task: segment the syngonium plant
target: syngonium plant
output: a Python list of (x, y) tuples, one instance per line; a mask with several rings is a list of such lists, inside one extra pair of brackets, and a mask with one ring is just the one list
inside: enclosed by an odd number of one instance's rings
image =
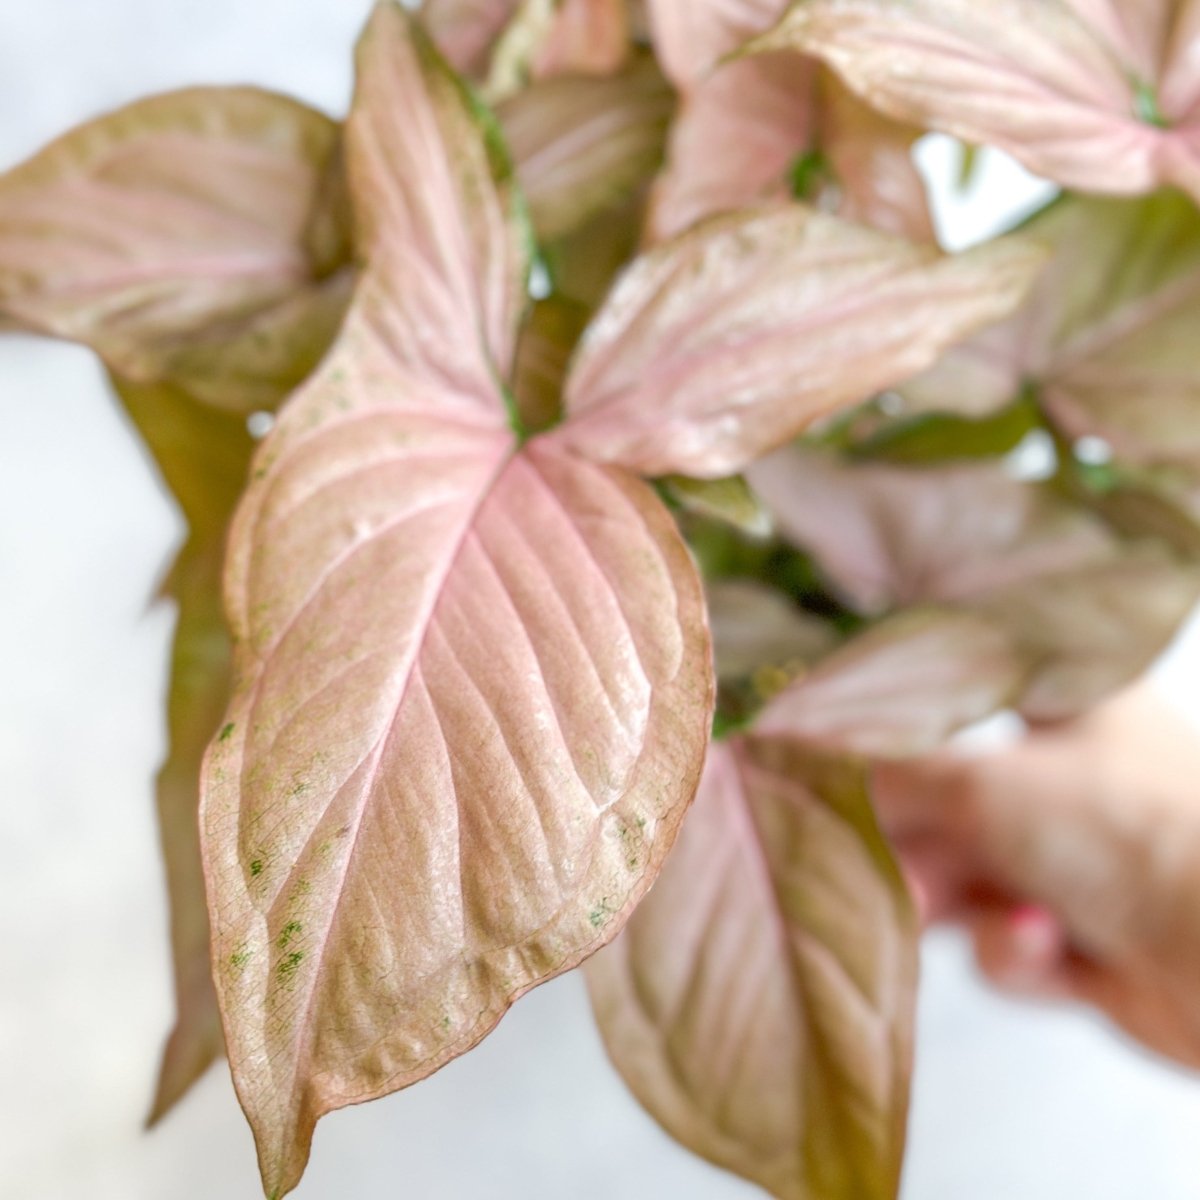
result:
[[(178, 606), (169, 711), (170, 753), (157, 781), (179, 1004), (151, 1117), (165, 1112), (225, 1048), (271, 1197), (298, 1183), (320, 1115), (416, 1082), (483, 1038), (522, 992), (582, 962), (610, 1056), (648, 1110), (685, 1145), (787, 1200), (879, 1200), (896, 1195), (904, 1145), (918, 928), (899, 870), (870, 810), (866, 765), (933, 750), (958, 729), (1006, 708), (1038, 721), (1076, 715), (1137, 675), (1167, 641), (1200, 592), (1200, 353), (1200, 166), (1200, 3), (1144, 0), (429, 0), (418, 16), (382, 0), (361, 39), (354, 106), (344, 127), (289, 99), (248, 88), (199, 88), (145, 100), (70, 133), (0, 179), (0, 323), (93, 346), (191, 530), (163, 589)], [(1003, 148), (1064, 190), (1014, 234), (951, 257), (940, 252), (911, 148), (923, 129)], [(1053, 447), (1053, 468), (1031, 481), (1008, 453), (1033, 438)]]

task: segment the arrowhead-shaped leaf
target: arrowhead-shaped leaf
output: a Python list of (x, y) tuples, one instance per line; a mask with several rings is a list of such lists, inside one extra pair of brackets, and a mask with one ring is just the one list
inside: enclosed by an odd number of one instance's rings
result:
[(666, 1130), (692, 1150), (766, 1188), (778, 1200), (894, 1200), (905, 1136), (918, 930), (903, 884), (873, 818), (860, 775), (849, 766), (825, 764), (783, 741), (753, 738), (714, 745), (692, 813), (655, 887), (616, 941), (585, 968), (596, 1015), (610, 1055), (634, 1093)]
[(1176, 183), (1200, 196), (1200, 75), (1193, 51), (1200, 6), (1161, 0), (822, 0), (795, 3), (779, 26), (762, 40), (763, 48), (796, 48), (823, 58), (859, 93), (893, 118), (1003, 148), (1035, 172), (1077, 189), (1128, 194), (1151, 191), (1161, 183)]
[(706, 478), (731, 474), (829, 412), (903, 381), (934, 361), (949, 345), (1016, 306), (1042, 263), (1041, 251), (1019, 241), (999, 241), (955, 257), (793, 204), (713, 219), (641, 257), (624, 273), (584, 337), (568, 383), (563, 438), (592, 457), (619, 463), (647, 475), (677, 473)]
[(176, 389), (160, 385), (135, 385), (114, 379), (122, 403), (154, 457), (162, 477), (178, 501), (189, 524), (189, 534), (163, 589), (177, 606), (168, 698), (169, 753), (157, 777), (158, 818), (168, 893), (177, 1018), (165, 1049), (150, 1121), (158, 1121), (224, 1050), (220, 1016), (212, 981), (208, 914), (205, 898), (198, 830), (199, 780), (203, 751), (220, 726), (231, 692), (231, 645), (220, 603), (225, 529), (244, 484), (253, 445), (243, 418), (202, 404)]
[(310, 371), (332, 339), (349, 297), (348, 243), (334, 212), (338, 191), (328, 178), (339, 171), (337, 128), (328, 118), (284, 97), (241, 87), (187, 90), (144, 100), (75, 130), (0, 179), (0, 316), (33, 331), (84, 342), (125, 378), (140, 382), (172, 381), (211, 404), (245, 411), (272, 406)]
[(392, 4), (378, 6), (360, 50), (360, 80), (347, 146), (371, 263), (336, 348), (312, 382), (287, 405), (260, 452), (231, 535), (226, 600), (236, 645), (234, 701), (205, 762), (202, 824), (218, 986), (235, 1084), (255, 1131), (267, 1192), (279, 1196), (297, 1183), (321, 1114), (414, 1083), (478, 1042), (522, 992), (578, 963), (616, 934), (655, 876), (696, 786), (712, 714), (710, 651), (699, 582), (683, 541), (654, 491), (624, 471), (588, 462), (547, 437), (520, 445), (502, 385), (512, 361), (523, 276), (519, 229), (504, 164), (475, 126), (476, 112), (408, 16)]

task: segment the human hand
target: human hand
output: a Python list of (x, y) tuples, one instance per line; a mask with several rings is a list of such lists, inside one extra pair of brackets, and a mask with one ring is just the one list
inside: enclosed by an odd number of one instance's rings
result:
[(893, 840), (927, 921), (959, 921), (970, 929), (980, 967), (998, 986), (1027, 995), (1089, 1001), (1147, 1046), (1180, 1062), (1200, 1069), (1200, 733), (1167, 703), (1143, 687), (1125, 694), (1076, 722), (1033, 730), (1016, 747), (983, 755), (945, 753), (925, 760), (877, 766), (874, 781), (880, 820)]

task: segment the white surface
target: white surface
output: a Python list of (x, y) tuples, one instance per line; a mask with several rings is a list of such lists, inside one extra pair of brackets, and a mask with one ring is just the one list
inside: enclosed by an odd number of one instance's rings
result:
[[(220, 1067), (157, 1132), (140, 1133), (161, 1041), (171, 1018), (163, 900), (152, 816), (151, 776), (162, 748), (161, 705), (170, 616), (144, 604), (179, 529), (84, 351), (20, 338), (0, 339), (0, 1079), (0, 1198), (16, 1200), (252, 1200), (258, 1193), (249, 1136)], [(929, 945), (906, 1200), (1186, 1200), (1200, 1195), (1200, 1085), (1131, 1052), (1085, 1016), (1039, 1011), (995, 999), (975, 984), (959, 943), (944, 936)], [(603, 1060), (578, 979), (566, 978), (526, 998), (484, 1045), (434, 1078), (391, 1099), (323, 1121), (299, 1200), (338, 1200), (365, 1195), (425, 1200), (734, 1200), (759, 1194), (675, 1148), (637, 1108)], [(280, 86), (337, 111), (349, 92), (348, 48), (367, 0), (0, 0), (0, 168), (8, 165), (75, 121), (147, 91), (201, 81), (250, 81)], [(1200, 656), (1193, 650), (1174, 659), (1174, 688), (1184, 696)], [(953, 231), (957, 242), (977, 236), (964, 226)]]

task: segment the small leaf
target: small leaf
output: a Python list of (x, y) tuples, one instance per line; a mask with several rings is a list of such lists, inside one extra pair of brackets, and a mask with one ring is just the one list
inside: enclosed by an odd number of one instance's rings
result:
[(348, 245), (326, 207), (337, 200), (328, 176), (340, 171), (337, 128), (328, 118), (289, 99), (245, 87), (186, 90), (144, 100), (78, 128), (0, 179), (0, 314), (27, 329), (85, 343), (131, 382), (174, 382), (210, 404), (246, 411), (272, 406), (309, 371), (333, 338), (349, 295)]
[(519, 90), (531, 78), (544, 79), (560, 74), (585, 73), (606, 74), (620, 67), (631, 43), (625, 0), (423, 0), (421, 17), (441, 52), (458, 73), (487, 87), (489, 98), (496, 102)]
[(1193, 351), (1191, 331), (1200, 319), (1200, 216), (1187, 197), (1169, 192), (1134, 201), (1070, 197), (1054, 205), (1025, 226), (1027, 235), (1052, 249), (1052, 258), (1023, 307), (1011, 318), (952, 351), (934, 369), (903, 387), (906, 400), (919, 409), (961, 409), (966, 401), (974, 412), (996, 410), (1024, 391), (1033, 395), (1068, 437), (1097, 436), (1108, 442), (1120, 460), (1148, 465), (1175, 464), (1200, 469), (1200, 360)]
[(874, 613), (912, 604), (965, 603), (1003, 588), (1017, 588), (1032, 579), (1111, 558), (1118, 543), (1095, 518), (1052, 497), (1044, 488), (1012, 480), (995, 464), (915, 469), (870, 464), (846, 464), (820, 453), (788, 448), (753, 466), (748, 479), (771, 509), (780, 531), (813, 554), (831, 581), (860, 611)]
[(629, 55), (631, 39), (627, 0), (521, 0), (502, 36), (497, 40), (487, 78), (486, 94), (494, 104), (506, 99), (523, 89), (532, 80), (550, 79), (560, 75), (608, 75), (621, 69)]
[(797, 670), (828, 653), (836, 642), (838, 633), (826, 622), (801, 610), (778, 592), (750, 580), (718, 580), (706, 584), (708, 612), (712, 628), (717, 675), (722, 683), (751, 677), (763, 668), (774, 668), (785, 672)]
[(715, 219), (642, 256), (624, 273), (585, 335), (568, 381), (563, 437), (591, 457), (620, 463), (643, 474), (730, 475), (823, 416), (915, 375), (953, 343), (1016, 305), (1041, 265), (1041, 252), (1019, 241), (998, 241), (956, 257), (789, 204)]
[(917, 962), (917, 925), (898, 871), (874, 821), (860, 774), (846, 765), (826, 763), (785, 742), (750, 737), (713, 746), (694, 809), (658, 883), (613, 945), (590, 960), (585, 969), (593, 1005), (609, 1055), (638, 1099), (669, 1133), (695, 1152), (765, 1188), (780, 1200), (895, 1200), (905, 1135)]
[(725, 3), (693, 0), (645, 0), (656, 53), (666, 73), (681, 91), (687, 92), (706, 75), (718, 61), (738, 48), (751, 37), (769, 28), (782, 15), (788, 0), (729, 0)]
[(642, 57), (623, 73), (600, 78), (564, 76), (533, 84), (505, 102), (497, 112), (514, 159), (536, 232), (541, 239), (552, 240), (570, 233), (607, 208), (636, 193), (659, 165), (674, 99), (652, 59)]
[(685, 510), (728, 524), (754, 537), (767, 537), (772, 531), (771, 517), (741, 475), (712, 480), (696, 480), (681, 476), (668, 476), (660, 482), (660, 486), (669, 498)]
[(1161, 654), (1200, 600), (1200, 570), (1182, 564), (1156, 547), (1142, 545), (1110, 560), (1053, 575), (993, 597), (979, 607), (1010, 634), (1011, 638), (1036, 667), (1019, 702), (1020, 711), (1035, 721), (1055, 721), (1077, 716), (1139, 677)]
[(1005, 633), (981, 616), (950, 611), (914, 610), (881, 621), (847, 643), (790, 684), (768, 704), (753, 725), (757, 734), (794, 739), (827, 753), (845, 753), (873, 757), (904, 757), (927, 753), (940, 747), (954, 731), (995, 714), (1017, 696), (1026, 671), (1024, 662)]
[(670, 134), (667, 166), (656, 184), (648, 222), (652, 240), (661, 241), (681, 233), (702, 219), (786, 196), (788, 189), (788, 174), (795, 160), (817, 142), (816, 63), (791, 53), (733, 60), (720, 66), (685, 95)]

